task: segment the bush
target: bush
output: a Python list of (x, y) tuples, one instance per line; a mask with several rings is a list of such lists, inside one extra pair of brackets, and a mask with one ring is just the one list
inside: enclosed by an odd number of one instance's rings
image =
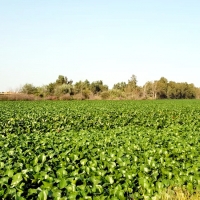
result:
[(89, 97), (90, 100), (101, 100), (102, 98), (101, 97), (97, 95), (92, 95), (92, 93)]
[(0, 100), (5, 101), (26, 101), (35, 100), (35, 96), (34, 95), (22, 94), (18, 93), (14, 93), (12, 94), (0, 95)]
[(48, 96), (44, 99), (47, 100), (56, 100), (59, 99), (55, 96)]
[(73, 95), (73, 99), (76, 100), (85, 100), (85, 98), (82, 94), (78, 93), (80, 94)]
[(112, 99), (118, 99), (116, 100), (126, 99), (126, 97), (125, 93), (119, 90), (114, 89), (110, 91), (110, 93), (112, 97)]
[(71, 100), (73, 98), (69, 95), (71, 94), (64, 94), (66, 95), (62, 95), (60, 98), (60, 100)]
[(110, 92), (109, 91), (105, 91), (100, 94), (100, 95), (102, 99), (109, 99), (110, 95)]

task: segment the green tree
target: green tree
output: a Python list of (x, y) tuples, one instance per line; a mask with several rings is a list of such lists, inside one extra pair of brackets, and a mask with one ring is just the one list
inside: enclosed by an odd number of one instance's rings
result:
[(137, 86), (137, 77), (134, 75), (132, 75), (130, 79), (128, 81), (127, 88), (129, 92), (134, 92), (136, 90)]
[(149, 81), (148, 82), (147, 81), (143, 87), (143, 97), (146, 98), (154, 98), (154, 89), (153, 91), (154, 87), (154, 83)]
[(103, 81), (101, 80), (93, 82), (92, 82), (90, 86), (90, 90), (91, 90), (93, 94), (97, 94), (101, 92), (106, 91), (108, 90), (108, 86), (103, 84)]
[(37, 87), (37, 91), (36, 95), (40, 97), (42, 97), (46, 96), (47, 92), (47, 86), (39, 86), (41, 87)]
[(67, 77), (62, 76), (64, 75), (59, 75), (56, 81), (56, 85), (57, 85), (67, 84), (67, 80), (68, 82)]
[(113, 89), (116, 90), (125, 91), (125, 89), (127, 86), (128, 85), (124, 82), (120, 82), (116, 84), (114, 84)]
[(71, 80), (67, 80), (69, 79), (65, 76), (61, 75), (59, 75), (56, 81), (56, 85), (58, 85), (67, 84), (72, 85), (73, 81)]
[(74, 84), (74, 90), (76, 94), (79, 93), (81, 93), (85, 90), (89, 90), (90, 86), (90, 82), (87, 80), (83, 81), (85, 82), (81, 81), (77, 82)]
[(129, 78), (128, 83), (125, 89), (125, 92), (128, 99), (137, 99), (141, 98), (141, 87), (140, 89), (137, 85), (137, 77), (134, 75), (132, 75), (130, 79)]
[(31, 84), (27, 84), (29, 83), (25, 84), (21, 89), (20, 92), (26, 94), (36, 94), (37, 92), (37, 88)]
[(171, 80), (168, 84), (167, 93), (167, 98), (170, 99), (175, 99), (178, 97), (177, 88), (178, 90), (177, 86), (178, 86), (176, 82), (172, 81)]
[(54, 95), (55, 90), (56, 86), (56, 84), (54, 83), (49, 83), (46, 87), (46, 94), (49, 95)]
[(70, 94), (70, 96), (73, 92), (73, 86), (68, 84), (61, 84), (63, 85), (56, 86), (54, 93), (55, 95), (59, 97), (60, 96), (66, 94)]
[(166, 78), (162, 77), (161, 77), (159, 81), (157, 81), (157, 87), (156, 85), (157, 90), (156, 88), (157, 92), (157, 98), (158, 98), (162, 99), (167, 98), (167, 94), (168, 84), (168, 80)]
[(84, 99), (88, 99), (90, 95), (91, 91), (90, 90), (90, 82), (87, 80), (83, 81), (80, 81), (75, 83), (74, 86), (74, 93), (76, 94), (80, 94)]
[(195, 88), (194, 84), (182, 83), (181, 86), (181, 97), (185, 99), (191, 99), (195, 98), (196, 94), (195, 96)]
[(195, 90), (195, 97), (198, 99), (200, 99), (200, 88), (198, 87), (196, 87)]
[(57, 79), (54, 83), (50, 83), (50, 84), (46, 86), (46, 91), (47, 95), (55, 95), (59, 97), (60, 96), (65, 94), (69, 94), (72, 95), (73, 93), (73, 84), (72, 86), (73, 81), (72, 80), (68, 80), (68, 78), (62, 75), (59, 75)]

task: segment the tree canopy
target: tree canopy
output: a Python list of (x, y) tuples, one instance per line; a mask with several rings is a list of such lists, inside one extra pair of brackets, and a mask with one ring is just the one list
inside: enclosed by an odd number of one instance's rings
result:
[(152, 81), (148, 81), (142, 86), (137, 86), (137, 77), (133, 74), (127, 82), (119, 82), (113, 85), (112, 89), (109, 89), (107, 85), (101, 80), (94, 81), (90, 83), (88, 80), (75, 82), (74, 85), (72, 80), (63, 75), (59, 75), (55, 81), (48, 84), (40, 87), (36, 87), (32, 84), (27, 83), (21, 88), (20, 92), (29, 95), (33, 95), (46, 98), (52, 96), (56, 99), (63, 99), (63, 96), (68, 99), (91, 99), (100, 97), (104, 99), (187, 99), (200, 98), (200, 88), (195, 88), (194, 84), (185, 82), (180, 83), (173, 81), (169, 81), (164, 77), (162, 77), (158, 80)]

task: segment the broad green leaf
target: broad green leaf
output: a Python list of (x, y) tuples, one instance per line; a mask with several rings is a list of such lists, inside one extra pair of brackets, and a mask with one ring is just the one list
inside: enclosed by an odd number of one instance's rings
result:
[(139, 181), (139, 183), (142, 187), (147, 189), (147, 187), (148, 189), (150, 185), (149, 184), (148, 180), (145, 178), (140, 178)]
[(75, 192), (72, 192), (69, 194), (68, 199), (73, 200), (75, 200), (77, 196), (78, 193), (74, 191)]
[(14, 171), (9, 169), (7, 170), (6, 171), (5, 175), (9, 176), (7, 177), (12, 177), (14, 173)]
[(52, 190), (53, 194), (51, 195), (55, 198), (53, 199), (60, 199), (61, 197), (61, 190), (60, 190), (56, 188)]
[(44, 163), (46, 161), (46, 157), (45, 154), (42, 153), (39, 157), (38, 160), (40, 160), (40, 162)]
[(2, 162), (0, 162), (0, 168), (3, 168), (4, 167), (4, 163)]
[(3, 185), (7, 184), (9, 179), (9, 177), (4, 177), (0, 179), (0, 184)]
[(84, 165), (86, 164), (87, 160), (88, 159), (83, 159), (80, 161), (81, 165), (85, 166)]
[(21, 197), (21, 195), (16, 195), (15, 199), (18, 200), (27, 200), (23, 197)]
[(123, 190), (118, 190), (116, 193), (117, 196), (119, 200), (125, 200), (127, 198), (125, 198)]
[(62, 189), (66, 187), (67, 183), (65, 179), (63, 177), (59, 183), (59, 188)]
[(37, 165), (38, 161), (38, 157), (35, 157), (33, 161), (33, 164), (34, 166)]
[(35, 173), (36, 172), (39, 172), (41, 168), (41, 166), (40, 165), (36, 165), (34, 168)]
[(43, 185), (40, 187), (43, 189), (51, 189), (53, 187), (53, 183), (51, 182), (42, 181)]
[(75, 192), (76, 188), (76, 185), (74, 184), (70, 184), (72, 185), (68, 185), (66, 188), (68, 193), (70, 193)]
[(48, 196), (48, 191), (46, 190), (42, 190), (38, 195), (38, 200), (47, 200)]
[(103, 193), (103, 187), (100, 185), (95, 185), (96, 189), (96, 192), (100, 194)]
[(187, 188), (189, 192), (193, 192), (193, 184), (192, 183), (188, 183), (187, 186)]
[(22, 180), (23, 180), (22, 175), (21, 173), (19, 173), (15, 174), (12, 178), (12, 180), (11, 185), (14, 186), (18, 185)]
[(28, 196), (32, 195), (33, 194), (37, 194), (37, 189), (29, 189), (28, 192)]
[(64, 168), (61, 168), (57, 170), (56, 173), (59, 178), (61, 178), (68, 173), (66, 171)]
[(106, 176), (105, 179), (111, 184), (115, 183), (114, 182), (114, 180), (112, 176)]

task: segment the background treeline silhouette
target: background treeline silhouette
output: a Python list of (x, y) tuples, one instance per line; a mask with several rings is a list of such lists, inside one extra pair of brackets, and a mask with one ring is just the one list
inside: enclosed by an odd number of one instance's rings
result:
[(200, 88), (195, 87), (192, 83), (188, 84), (187, 82), (180, 82), (168, 81), (166, 78), (162, 77), (158, 80), (146, 82), (143, 86), (137, 86), (137, 78), (134, 74), (127, 82), (120, 82), (113, 85), (112, 89), (109, 89), (107, 85), (101, 80), (90, 82), (87, 80), (74, 83), (65, 76), (59, 75), (56, 81), (40, 87), (36, 87), (32, 84), (26, 83), (17, 93), (13, 93), (7, 94), (1, 93), (0, 98), (2, 100), (38, 100), (42, 99), (53, 100), (70, 100), (77, 99), (75, 100), (94, 99), (133, 99), (137, 100), (142, 99), (200, 99)]

